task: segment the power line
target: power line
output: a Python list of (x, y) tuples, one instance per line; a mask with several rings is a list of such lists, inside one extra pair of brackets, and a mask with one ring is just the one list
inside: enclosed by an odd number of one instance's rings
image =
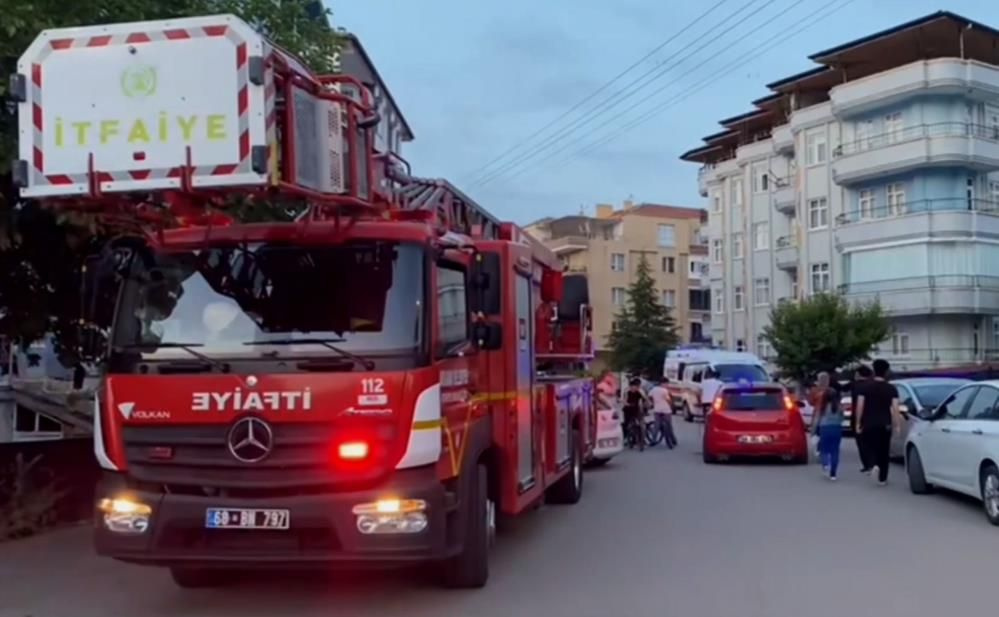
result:
[[(807, 30), (821, 21), (851, 4), (855, 0), (847, 0), (838, 6), (832, 6), (843, 0), (833, 0), (822, 7), (812, 12), (743, 54), (738, 61), (696, 83), (691, 87), (672, 97), (635, 118), (567, 156), (557, 161), (558, 165), (564, 163), (613, 141), (632, 129), (644, 123), (668, 109), (686, 100), (709, 85), (751, 62), (784, 42)], [(579, 139), (553, 153), (554, 155), (583, 140)], [(812, 17), (816, 17), (804, 26), (800, 25)], [(528, 170), (524, 170), (510, 178), (518, 177)], [(707, 63), (707, 61), (690, 70), (695, 70)], [(798, 28), (796, 32), (791, 33), (787, 31)], [(551, 155), (546, 161), (554, 161)], [(541, 171), (537, 167), (533, 171)]]
[[(549, 137), (530, 152), (522, 157), (504, 165), (476, 183), (479, 187), (485, 185), (528, 162), (578, 130), (594, 121), (637, 94), (648, 85), (659, 79), (684, 62), (706, 48), (712, 46), (725, 35), (743, 25), (744, 21), (740, 20), (692, 50), (675, 62), (661, 69), (655, 67), (637, 78), (618, 91), (602, 101), (592, 109), (590, 115), (582, 116), (562, 129), (559, 133)], [(721, 26), (734, 19), (760, 0), (751, 0), (700, 36), (705, 37)], [(628, 93), (629, 88), (652, 73), (656, 74)], [(777, 0), (765, 0), (764, 5), (753, 8), (759, 12), (772, 4)], [(681, 52), (677, 51), (666, 60), (663, 65)]]
[(717, 9), (731, 0), (719, 0), (718, 2), (696, 17), (692, 21), (669, 37), (664, 41), (597, 89), (579, 101), (569, 109), (528, 136), (517, 142), (513, 146), (480, 167), (469, 173), (469, 182), (476, 182), (484, 175), (486, 170), (547, 130), (603, 92), (620, 79), (671, 43)]

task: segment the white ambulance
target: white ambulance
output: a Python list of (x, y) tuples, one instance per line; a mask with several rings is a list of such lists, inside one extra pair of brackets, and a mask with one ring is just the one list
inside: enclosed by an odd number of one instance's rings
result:
[(691, 422), (697, 417), (705, 415), (701, 400), (701, 382), (705, 377), (707, 369), (712, 369), (717, 375), (719, 380), (725, 383), (744, 381), (753, 382), (768, 382), (772, 381), (764, 362), (754, 354), (713, 349), (695, 348), (668, 351), (664, 363), (664, 374), (669, 381), (669, 389), (672, 395), (675, 411), (681, 413), (686, 421)]

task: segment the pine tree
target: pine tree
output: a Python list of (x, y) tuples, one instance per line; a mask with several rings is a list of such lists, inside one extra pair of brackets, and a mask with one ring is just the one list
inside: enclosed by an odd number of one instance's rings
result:
[(669, 308), (660, 303), (647, 258), (642, 254), (636, 270), (636, 277), (628, 290), (628, 296), (621, 310), (616, 316), (616, 325), (607, 339), (611, 352), (610, 364), (613, 370), (643, 372), (657, 376), (662, 374), (663, 362), (666, 351), (676, 346), (679, 341), (676, 324)]

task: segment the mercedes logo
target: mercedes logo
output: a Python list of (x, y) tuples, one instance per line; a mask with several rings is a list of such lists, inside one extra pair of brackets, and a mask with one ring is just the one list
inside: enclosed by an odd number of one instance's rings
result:
[(234, 423), (229, 430), (227, 437), (228, 448), (233, 457), (244, 463), (256, 463), (266, 458), (270, 453), (273, 447), (273, 431), (269, 424), (256, 417), (246, 417)]

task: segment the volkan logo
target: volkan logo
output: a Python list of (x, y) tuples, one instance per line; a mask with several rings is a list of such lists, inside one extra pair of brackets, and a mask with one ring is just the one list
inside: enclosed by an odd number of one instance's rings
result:
[(117, 405), (118, 409), (122, 415), (126, 420), (131, 418), (133, 412), (135, 407), (135, 402), (124, 402)]
[(145, 98), (155, 94), (157, 87), (157, 73), (155, 67), (145, 65), (126, 68), (121, 75), (121, 86), (122, 92), (126, 97), (133, 98)]

